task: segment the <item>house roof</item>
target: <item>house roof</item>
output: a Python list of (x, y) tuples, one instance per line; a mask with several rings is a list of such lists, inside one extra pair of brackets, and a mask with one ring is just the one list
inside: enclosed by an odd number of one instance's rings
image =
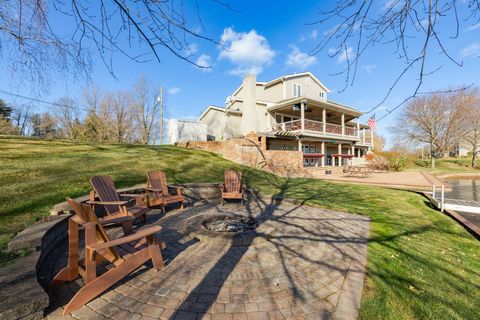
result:
[(225, 113), (229, 113), (242, 114), (242, 112), (238, 110), (233, 110), (221, 107), (210, 105), (204, 110), (200, 116), (199, 115), (198, 121), (201, 121), (204, 116), (211, 110)]
[(221, 112), (225, 112), (226, 110), (226, 109), (221, 107), (210, 105), (204, 110), (198, 119), (199, 121), (211, 110), (219, 111)]
[(309, 76), (323, 89), (328, 93), (331, 91), (319, 80), (310, 72), (303, 72), (305, 73), (301, 73), (295, 74), (285, 75), (281, 77), (275, 79), (263, 85), (266, 87), (266, 88), (271, 86), (286, 79), (300, 77), (308, 75)]
[(268, 111), (274, 111), (285, 107), (290, 105), (300, 103), (303, 99), (308, 103), (306, 104), (320, 105), (332, 110), (342, 111), (343, 112), (355, 116), (359, 116), (363, 115), (363, 113), (353, 108), (329, 100), (325, 101), (315, 100), (302, 96), (284, 100), (277, 103), (267, 108)]
[[(324, 90), (328, 93), (331, 91), (317, 78), (310, 72), (302, 72), (304, 73), (299, 73), (295, 74), (285, 75), (275, 79), (268, 82), (256, 81), (256, 85), (259, 86), (263, 86), (267, 88), (280, 82), (286, 79), (301, 77), (306, 75), (310, 76), (313, 80), (315, 82)], [(232, 94), (232, 96), (234, 96), (243, 88), (243, 84), (242, 82)]]

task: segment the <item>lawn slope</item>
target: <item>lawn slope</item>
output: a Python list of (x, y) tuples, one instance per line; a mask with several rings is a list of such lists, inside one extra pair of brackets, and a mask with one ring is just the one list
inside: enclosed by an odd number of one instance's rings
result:
[[(362, 300), (361, 319), (480, 319), (480, 313), (480, 247), (479, 242), (461, 227), (444, 215), (429, 208), (422, 196), (410, 192), (355, 185), (340, 184), (310, 179), (284, 179), (253, 169), (240, 166), (211, 153), (166, 146), (100, 145), (12, 138), (0, 138), (0, 245), (2, 250), (14, 234), (48, 213), (53, 204), (63, 201), (66, 196), (78, 196), (90, 191), (89, 177), (98, 174), (112, 175), (119, 188), (145, 182), (145, 172), (150, 169), (161, 169), (166, 171), (172, 182), (210, 182), (221, 181), (225, 169), (233, 167), (243, 171), (247, 184), (266, 194), (280, 194), (307, 204), (369, 216), (372, 220), (368, 256), (367, 277)], [(0, 257), (4, 264), (10, 257), (3, 253)]]

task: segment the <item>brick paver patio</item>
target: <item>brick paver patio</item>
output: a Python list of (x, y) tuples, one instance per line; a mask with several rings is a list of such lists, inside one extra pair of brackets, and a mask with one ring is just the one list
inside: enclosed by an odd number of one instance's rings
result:
[[(245, 208), (231, 203), (222, 207), (211, 205), (198, 205), (183, 211), (174, 210), (161, 217), (159, 211), (149, 215), (149, 222), (162, 225), (164, 230), (161, 236), (167, 243), (167, 249), (162, 251), (167, 262), (165, 268), (157, 273), (148, 266), (144, 266), (120, 283), (87, 305), (66, 317), (62, 317), (62, 307), (79, 287), (79, 283), (72, 283), (58, 288), (50, 293), (52, 303), (46, 315), (48, 319), (66, 318), (87, 319), (225, 319), (232, 320), (249, 319), (352, 319), (357, 318), (363, 284), (369, 226), (369, 219), (361, 216), (286, 203), (276, 203), (257, 199), (249, 201)], [(255, 236), (259, 239), (246, 246), (233, 246), (229, 243), (205, 240), (200, 241), (184, 235), (185, 226), (197, 216), (224, 212), (255, 216), (259, 223)], [(50, 257), (39, 274), (45, 283), (66, 261), (66, 244)], [(110, 230), (113, 234), (119, 230)]]

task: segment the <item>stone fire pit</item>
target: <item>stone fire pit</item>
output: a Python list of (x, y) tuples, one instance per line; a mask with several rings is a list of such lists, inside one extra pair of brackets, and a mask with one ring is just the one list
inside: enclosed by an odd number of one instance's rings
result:
[(223, 245), (240, 246), (248, 246), (254, 243), (256, 244), (265, 241), (276, 231), (272, 228), (264, 226), (255, 219), (244, 214), (243, 215), (238, 212), (227, 212), (202, 214), (186, 220), (183, 225), (183, 233), (202, 242), (206, 242)]
[(232, 216), (226, 215), (224, 216), (214, 216), (204, 221), (203, 225), (206, 229), (217, 232), (243, 232), (257, 228), (257, 221), (250, 217), (236, 216)]

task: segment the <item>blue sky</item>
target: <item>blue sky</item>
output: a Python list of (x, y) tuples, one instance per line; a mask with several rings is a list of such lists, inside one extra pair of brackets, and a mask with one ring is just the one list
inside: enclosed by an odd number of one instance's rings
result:
[[(161, 50), (162, 63), (154, 61), (138, 64), (118, 54), (114, 61), (116, 80), (94, 55), (96, 62), (92, 78), (104, 90), (129, 89), (138, 77), (142, 75), (164, 87), (168, 92), (166, 104), (168, 116), (176, 118), (195, 118), (209, 104), (224, 106), (225, 98), (235, 90), (241, 82), (242, 74), (249, 70), (257, 72), (257, 81), (268, 81), (284, 74), (307, 71), (312, 71), (332, 92), (328, 98), (367, 111), (382, 99), (404, 66), (394, 53), (394, 46), (390, 44), (378, 45), (372, 49), (362, 58), (355, 82), (343, 92), (337, 93), (344, 85), (345, 75), (333, 75), (344, 68), (346, 62), (340, 57), (328, 57), (328, 48), (313, 57), (308, 54), (326, 33), (335, 25), (335, 20), (323, 25), (307, 25), (319, 18), (316, 8), (325, 8), (332, 5), (325, 1), (245, 1), (231, 2), (237, 12), (225, 8), (212, 1), (201, 1), (201, 15), (205, 34), (213, 38), (226, 40), (225, 46), (234, 50), (224, 51), (207, 41), (191, 40), (193, 59), (199, 63), (207, 63), (213, 67), (206, 71), (178, 59), (165, 50)], [(463, 62), (463, 67), (456, 66), (439, 53), (439, 48), (433, 46), (429, 53), (427, 68), (431, 71), (442, 65), (440, 70), (425, 79), (425, 85), (422, 91), (443, 89), (468, 84), (478, 84), (480, 71), (480, 24), (465, 23), (461, 21), (459, 38), (446, 43), (449, 53), (456, 59)], [(417, 74), (409, 73), (398, 85), (384, 105), (376, 111), (377, 119), (411, 93), (416, 85)], [(51, 88), (42, 98), (53, 101), (66, 94), (80, 97), (81, 87), (86, 85), (83, 81), (57, 81), (52, 82)], [(0, 77), (0, 89), (30, 95), (28, 85), (20, 87), (6, 77)], [(378, 124), (378, 132), (387, 137), (388, 144), (393, 143), (388, 128), (395, 120), (395, 112)], [(450, 20), (444, 20), (440, 32), (453, 33), (454, 23)], [(193, 19), (193, 27), (200, 27), (200, 23)], [(13, 98), (0, 94), (0, 98), (8, 100)], [(417, 44), (413, 38), (412, 47)]]

